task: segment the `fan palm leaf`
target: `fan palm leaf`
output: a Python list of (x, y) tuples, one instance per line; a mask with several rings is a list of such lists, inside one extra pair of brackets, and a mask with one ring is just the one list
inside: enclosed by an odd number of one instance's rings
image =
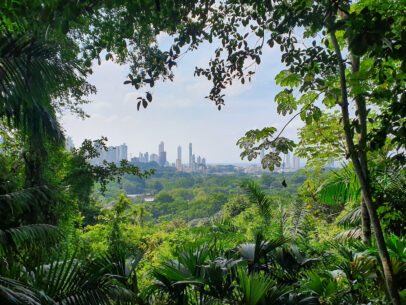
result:
[(259, 303), (263, 299), (264, 299), (267, 293), (271, 287), (275, 285), (275, 282), (270, 278), (261, 273), (256, 273), (248, 274), (244, 268), (238, 268), (238, 276), (239, 284), (238, 288), (243, 300), (242, 304), (249, 305), (255, 305)]

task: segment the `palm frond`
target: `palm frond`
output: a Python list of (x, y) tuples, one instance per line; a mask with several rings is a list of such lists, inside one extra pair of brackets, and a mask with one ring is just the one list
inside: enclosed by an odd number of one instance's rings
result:
[(39, 134), (46, 134), (55, 139), (62, 139), (63, 135), (55, 115), (55, 110), (52, 101), (54, 96), (63, 89), (64, 84), (69, 84), (77, 83), (81, 69), (75, 62), (63, 61), (60, 57), (60, 53), (56, 45), (37, 37), (27, 34), (23, 30), (0, 35), (0, 116), (6, 117), (9, 122), (13, 122), (13, 126), (30, 133)]
[(0, 276), (0, 304), (27, 305), (41, 305), (41, 301), (39, 297), (39, 292), (35, 291), (26, 285), (22, 283), (12, 279)]
[(320, 201), (324, 203), (333, 205), (340, 204), (344, 203), (348, 201), (360, 201), (361, 191), (359, 182), (354, 170), (349, 164), (338, 171), (334, 171), (326, 181), (319, 187), (318, 192), (320, 195)]
[(260, 187), (257, 183), (251, 180), (245, 180), (240, 186), (244, 189), (248, 196), (248, 198), (251, 203), (257, 205), (260, 210), (261, 214), (267, 222), (269, 222), (271, 217), (271, 211), (272, 201)]
[(248, 274), (244, 268), (238, 268), (239, 290), (245, 305), (255, 305), (259, 303), (263, 299), (264, 299), (269, 289), (276, 284), (272, 279), (268, 277), (261, 273), (256, 273)]
[(0, 195), (0, 215), (6, 215), (9, 213), (13, 215), (17, 215), (24, 212), (29, 212), (33, 206), (41, 204), (42, 201), (48, 201), (51, 196), (51, 192), (49, 188), (45, 185), (41, 186), (37, 186), (23, 189), (18, 191)]
[(359, 206), (354, 209), (341, 217), (336, 223), (341, 226), (345, 228), (351, 228), (358, 227), (360, 226), (362, 221), (361, 218), (361, 206), (360, 208)]
[(81, 304), (99, 305), (106, 304), (112, 304), (114, 299), (117, 302), (132, 302), (136, 299), (135, 291), (125, 285), (126, 281), (129, 280), (125, 266), (121, 266), (120, 262), (112, 260), (108, 257), (106, 265), (101, 265), (101, 262), (106, 261), (106, 258), (83, 261), (71, 255), (61, 255), (59, 259), (53, 261), (49, 264), (43, 264), (31, 273), (31, 280), (32, 285), (36, 290), (41, 291), (56, 304), (70, 304), (74, 305)]
[(47, 224), (33, 224), (4, 230), (0, 230), (0, 253), (8, 252), (6, 251), (20, 247), (26, 247), (30, 245), (36, 244), (49, 243), (54, 243), (62, 237), (62, 233), (60, 229), (54, 226)]
[(303, 223), (307, 215), (307, 210), (305, 202), (301, 200), (296, 200), (293, 204), (293, 213), (292, 222), (291, 235), (294, 237), (303, 233), (302, 229), (303, 225)]
[(338, 240), (345, 241), (356, 240), (362, 237), (362, 232), (361, 228), (352, 228), (354, 229), (349, 229), (338, 234), (335, 238)]

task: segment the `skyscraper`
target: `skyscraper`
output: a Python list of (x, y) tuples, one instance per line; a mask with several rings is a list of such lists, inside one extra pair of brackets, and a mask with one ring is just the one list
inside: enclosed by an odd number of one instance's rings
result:
[(179, 145), (177, 149), (177, 159), (180, 160), (181, 163), (182, 157), (182, 149), (180, 145)]
[(150, 156), (150, 160), (151, 162), (155, 162), (158, 163), (159, 161), (159, 156), (156, 154), (151, 154)]
[(129, 159), (128, 158), (127, 153), (128, 155), (128, 148), (126, 144), (124, 143), (120, 146), (119, 147), (118, 151), (117, 149), (118, 155), (118, 161), (125, 160)]
[(291, 167), (290, 160), (290, 155), (288, 152), (286, 155), (286, 168), (290, 168)]
[(159, 165), (161, 166), (165, 166), (167, 161), (166, 158), (166, 153), (167, 152), (164, 151), (160, 152), (159, 157)]
[(192, 170), (193, 166), (192, 151), (192, 143), (189, 143), (189, 166)]
[(264, 157), (264, 148), (261, 149), (260, 157), (260, 161), (262, 161)]
[(159, 165), (164, 166), (165, 166), (167, 160), (166, 159), (166, 152), (164, 150), (164, 143), (162, 140), (161, 143), (159, 145)]

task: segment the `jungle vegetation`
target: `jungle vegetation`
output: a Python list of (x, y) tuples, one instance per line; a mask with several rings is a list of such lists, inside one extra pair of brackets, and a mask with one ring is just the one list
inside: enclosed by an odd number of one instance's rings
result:
[[(0, 203), (0, 304), (374, 304), (406, 304), (406, 167), (406, 2), (390, 0), (222, 0), (77, 0), (5, 0), (0, 2)], [(160, 81), (174, 79), (173, 69), (182, 53), (195, 51), (203, 43), (219, 44), (207, 67), (196, 67), (195, 76), (207, 78), (213, 85), (207, 96), (220, 111), (227, 101), (223, 90), (236, 82), (254, 81), (254, 69), (260, 69), (264, 48), (280, 48), (285, 68), (274, 79), (282, 89), (275, 98), (280, 116), (300, 117), (305, 124), (296, 143), (272, 126), (248, 131), (238, 142), (242, 158), (255, 159), (262, 149), (268, 150), (261, 166), (270, 171), (281, 164), (280, 154), (295, 150), (298, 156), (307, 159), (307, 169), (301, 173), (278, 175), (215, 177), (186, 175), (182, 177), (169, 172), (137, 167), (127, 162), (93, 165), (88, 161), (99, 154), (98, 148), (106, 149), (106, 138), (84, 141), (81, 146), (68, 151), (64, 147), (64, 134), (57, 115), (70, 112), (84, 118), (83, 106), (97, 89), (87, 81), (93, 66), (104, 61), (129, 64), (129, 74), (123, 85), (147, 89)], [(163, 31), (175, 38), (169, 50), (161, 50), (156, 43), (156, 36)], [(151, 192), (156, 198), (151, 205), (128, 198), (126, 193)], [(148, 108), (154, 97), (147, 91), (139, 97), (138, 108)], [(325, 166), (332, 158), (342, 161), (343, 168), (327, 172)]]

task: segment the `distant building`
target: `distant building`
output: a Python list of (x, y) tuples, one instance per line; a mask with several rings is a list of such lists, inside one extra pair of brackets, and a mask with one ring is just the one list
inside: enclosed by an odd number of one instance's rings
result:
[(180, 159), (176, 159), (176, 165), (175, 163), (176, 168), (178, 171), (182, 171), (182, 164)]
[(124, 143), (118, 147), (118, 161), (124, 160), (128, 160), (128, 155), (127, 157), (128, 152), (128, 148), (126, 144)]
[(93, 164), (97, 165), (101, 164), (105, 161), (112, 163), (119, 164), (121, 160), (128, 160), (128, 155), (127, 157), (128, 150), (127, 146), (125, 143), (119, 146), (109, 146), (106, 152), (100, 145), (99, 147), (96, 143), (96, 148), (98, 151), (100, 155), (98, 158), (95, 158), (89, 161)]
[(202, 165), (206, 166), (206, 159), (204, 158), (202, 158)]
[(260, 156), (260, 160), (261, 162), (264, 158), (265, 152), (263, 147), (261, 150)]
[(154, 162), (159, 163), (159, 156), (156, 154), (151, 154), (150, 157), (150, 162)]
[(180, 160), (181, 163), (182, 159), (182, 147), (179, 145), (177, 149), (177, 159)]
[(164, 143), (162, 140), (161, 143), (159, 145), (159, 159), (158, 161), (159, 165), (164, 166), (166, 165), (167, 161), (166, 156), (166, 152), (164, 150)]
[(167, 152), (164, 151), (160, 152), (159, 157), (159, 165), (164, 166), (167, 164), (166, 153)]
[(193, 162), (192, 155), (193, 157), (192, 152), (192, 143), (189, 143), (189, 166), (191, 170), (193, 167)]
[(70, 150), (69, 151), (73, 148), (74, 148), (74, 144), (72, 138), (69, 136), (68, 136), (65, 141), (65, 146), (66, 150)]
[(135, 157), (131, 158), (131, 161), (129, 161), (133, 164), (138, 163), (140, 162), (139, 157)]

